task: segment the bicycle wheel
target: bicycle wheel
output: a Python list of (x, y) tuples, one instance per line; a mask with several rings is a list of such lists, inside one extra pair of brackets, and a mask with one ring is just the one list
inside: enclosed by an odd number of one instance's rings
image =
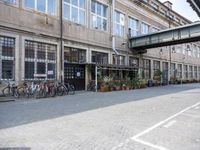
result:
[(19, 94), (17, 90), (17, 87), (13, 87), (12, 92), (13, 92), (13, 96), (16, 98), (19, 98)]
[(49, 94), (51, 97), (55, 97), (56, 93), (55, 91), (55, 87), (51, 87), (50, 90)]
[(62, 96), (64, 92), (63, 89), (64, 89), (62, 85), (60, 86), (58, 86), (56, 90), (56, 92), (58, 96)]
[(21, 87), (17, 88), (17, 92), (19, 96), (20, 97), (25, 97), (25, 91), (24, 87)]
[(10, 90), (10, 89), (11, 88), (7, 87), (2, 90), (2, 94), (5, 96), (10, 96), (11, 95)]

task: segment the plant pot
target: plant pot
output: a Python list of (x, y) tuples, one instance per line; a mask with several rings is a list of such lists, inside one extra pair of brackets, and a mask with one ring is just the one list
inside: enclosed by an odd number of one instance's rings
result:
[(117, 86), (115, 87), (116, 91), (122, 90), (121, 89), (121, 87), (119, 86)]
[(108, 92), (109, 91), (109, 87), (106, 85), (101, 85), (100, 88), (100, 92)]

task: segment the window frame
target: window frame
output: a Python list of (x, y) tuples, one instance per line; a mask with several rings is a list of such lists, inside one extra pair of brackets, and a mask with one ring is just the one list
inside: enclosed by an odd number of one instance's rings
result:
[[(141, 25), (141, 33), (142, 35), (150, 33), (150, 25), (148, 23), (142, 22)], [(143, 25), (147, 26), (148, 28), (148, 32), (147, 33), (145, 32), (144, 34), (143, 30), (144, 32), (143, 28), (144, 26)], [(145, 29), (145, 31), (146, 31), (146, 30)]]
[[(30, 39), (24, 39), (24, 71), (24, 75), (23, 75), (25, 80), (55, 80), (57, 77), (57, 49), (58, 45), (54, 43), (48, 43), (43, 41), (39, 41)], [(34, 57), (28, 58), (27, 59), (25, 54), (26, 52), (26, 43), (32, 43), (34, 48)], [(32, 76), (34, 78), (27, 77), (26, 74), (26, 65), (25, 67), (26, 62), (30, 63), (34, 63), (34, 74)], [(37, 68), (39, 63), (44, 63), (45, 65), (45, 75), (47, 76), (36, 76), (35, 74), (39, 74), (38, 72), (38, 68)], [(40, 49), (37, 47), (41, 44), (42, 45), (44, 45), (44, 49), (42, 49), (45, 53), (45, 58), (38, 58), (38, 52)], [(54, 73), (53, 75), (49, 73), (51, 71), (52, 73), (52, 70), (49, 70), (49, 64), (54, 64)], [(51, 52), (54, 51), (55, 55), (54, 54), (55, 59), (53, 59), (50, 57), (49, 56), (50, 52)]]
[[(119, 11), (120, 10), (115, 10), (114, 13), (114, 30), (115, 28), (114, 33), (115, 36), (124, 37), (125, 35), (125, 14)], [(116, 17), (118, 12), (119, 16), (122, 15), (123, 15), (124, 19), (123, 17), (124, 20), (123, 25), (119, 22), (117, 22), (117, 17)], [(119, 33), (118, 35), (116, 28), (117, 30), (117, 26), (121, 27), (120, 28)]]
[[(102, 3), (95, 0), (91, 0), (91, 12), (90, 10), (91, 16), (90, 14), (91, 18), (91, 22), (90, 23), (91, 29), (93, 29), (101, 31), (108, 32), (108, 5), (106, 5)], [(106, 30), (104, 30), (104, 26), (99, 29), (98, 27), (98, 23), (97, 18), (100, 18), (101, 20), (101, 25), (103, 25), (103, 21), (106, 20)], [(98, 8), (97, 10), (98, 4), (102, 5), (101, 6), (101, 15), (98, 14)], [(93, 22), (93, 16), (97, 17), (96, 18), (96, 27), (94, 27)], [(96, 4), (95, 5), (95, 12), (96, 13), (92, 12), (92, 3)], [(106, 17), (103, 16), (104, 13), (103, 8), (104, 6), (106, 10)]]
[[(84, 26), (86, 26), (87, 22), (86, 23), (87, 19), (86, 21), (86, 14), (87, 16), (86, 11), (86, 1), (84, 0), (84, 4), (85, 2), (84, 7), (85, 8), (81, 8), (80, 5), (80, 0), (78, 0), (78, 6), (74, 5), (73, 5), (71, 0), (68, 1), (70, 1), (69, 3), (64, 0), (63, 1), (63, 18), (68, 21), (78, 24)], [(78, 21), (73, 21), (72, 18), (72, 8), (76, 8), (78, 11), (77, 13)], [(65, 14), (65, 5), (69, 6), (69, 18), (66, 18), (64, 12)], [(84, 13), (84, 23), (83, 25), (80, 21), (80, 11), (83, 11)]]
[[(1, 80), (14, 80), (15, 78), (15, 55), (16, 51), (15, 53), (16, 49), (16, 38), (14, 37), (2, 35), (0, 35), (0, 48), (1, 52), (0, 61), (1, 65), (0, 66), (1, 66), (0, 70), (1, 68), (1, 72), (0, 76)], [(3, 76), (3, 62), (6, 61), (12, 61), (12, 64), (11, 69), (12, 67), (11, 74), (11, 78), (3, 78), (4, 74)], [(11, 55), (3, 55), (3, 48), (12, 48), (12, 50)], [(5, 47), (8, 46), (10, 47)], [(6, 68), (7, 70), (7, 67)]]
[(45, 11), (38, 10), (37, 6), (38, 7), (37, 3), (38, 5), (38, 0), (32, 0), (34, 1), (34, 5), (35, 6), (31, 7), (26, 6), (26, 0), (23, 1), (23, 6), (25, 9), (32, 10), (42, 13), (52, 16), (56, 16), (57, 14), (57, 2), (56, 4), (57, 0), (54, 0), (54, 4), (55, 4), (54, 8), (54, 12), (53, 13), (49, 13), (48, 4), (49, 0), (45, 0)]
[[(140, 35), (139, 34), (139, 20), (133, 17), (129, 16), (128, 19), (128, 29), (131, 29), (131, 37), (136, 36)], [(131, 27), (130, 24), (130, 20), (131, 20), (135, 22), (136, 22), (136, 28)], [(136, 33), (136, 35), (132, 34), (135, 33)], [(132, 31), (133, 31), (134, 32), (132, 32)]]

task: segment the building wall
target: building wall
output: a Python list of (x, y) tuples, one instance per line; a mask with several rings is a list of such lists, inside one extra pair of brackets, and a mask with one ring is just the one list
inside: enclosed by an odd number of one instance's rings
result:
[[(60, 45), (60, 20), (59, 15), (60, 6), (57, 0), (56, 5), (56, 13), (54, 16), (48, 15), (44, 13), (29, 9), (24, 7), (24, 0), (16, 0), (16, 5), (0, 2), (0, 35), (5, 36), (13, 37), (16, 39), (15, 68), (15, 80), (20, 81), (24, 79), (24, 53), (25, 49), (24, 42), (27, 39), (46, 43), (55, 44), (57, 47), (57, 78), (60, 79), (63, 74), (60, 62), (61, 58)], [(91, 63), (91, 52), (94, 51), (104, 52), (108, 54), (109, 58), (108, 62), (112, 65), (112, 56), (114, 53), (112, 50), (112, 34), (113, 30), (112, 23), (113, 20), (112, 15), (112, 4), (110, 0), (99, 0), (97, 1), (107, 6), (107, 31), (102, 31), (91, 28), (91, 0), (86, 0), (86, 25), (81, 25), (64, 19), (63, 26), (63, 30), (64, 46), (85, 49), (87, 54), (87, 62)], [(165, 6), (157, 0), (150, 0), (148, 5), (144, 4), (140, 1), (134, 2), (130, 0), (116, 0), (116, 10), (124, 14), (125, 16), (125, 32), (124, 37), (116, 36), (116, 48), (122, 56), (127, 56), (127, 47), (123, 43), (127, 43), (128, 27), (128, 18), (131, 17), (137, 19), (140, 27), (141, 27), (142, 21), (150, 26), (150, 33), (155, 28), (161, 29), (160, 30), (185, 24), (191, 23), (191, 22)], [(152, 64), (153, 60), (159, 60), (162, 67), (162, 62), (169, 62), (177, 64), (197, 66), (199, 69), (200, 64), (199, 57), (194, 56), (183, 55), (183, 52), (175, 53), (170, 53), (170, 46), (146, 50), (148, 53), (141, 55), (134, 55), (132, 51), (128, 50), (129, 56), (134, 56), (140, 58), (150, 59)], [(152, 7), (152, 3), (156, 3), (159, 7), (157, 11)], [(166, 15), (157, 12), (162, 9), (166, 9), (167, 13)], [(175, 19), (171, 21), (167, 15), (172, 14)], [(153, 67), (151, 67), (151, 78), (153, 78)], [(141, 34), (141, 28), (139, 28), (139, 34)], [(199, 46), (198, 43), (193, 43)]]

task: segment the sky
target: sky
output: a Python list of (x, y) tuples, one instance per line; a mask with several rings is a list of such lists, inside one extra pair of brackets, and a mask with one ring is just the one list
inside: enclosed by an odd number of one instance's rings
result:
[[(181, 15), (188, 19), (192, 21), (199, 21), (200, 19), (197, 15), (195, 11), (191, 8), (189, 3), (187, 2), (185, 1), (187, 0), (167, 0), (170, 1), (172, 4), (173, 2), (172, 9)], [(166, 0), (159, 0), (162, 2), (168, 1)]]

